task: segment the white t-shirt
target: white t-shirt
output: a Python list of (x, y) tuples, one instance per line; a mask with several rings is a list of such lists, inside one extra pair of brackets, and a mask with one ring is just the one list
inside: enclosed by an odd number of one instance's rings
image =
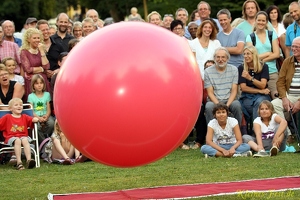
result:
[(233, 129), (237, 124), (238, 126), (238, 122), (235, 118), (229, 117), (228, 116), (226, 126), (224, 129), (221, 127), (216, 119), (212, 119), (208, 124), (208, 127), (212, 128), (214, 130), (213, 141), (214, 143), (219, 144), (235, 144), (236, 142), (236, 138)]
[(267, 126), (261, 121), (261, 117), (257, 117), (254, 121), (253, 123), (259, 124), (261, 128), (262, 136), (263, 141), (265, 139), (270, 139), (274, 138), (274, 136), (279, 126), (279, 124), (275, 122), (275, 117), (278, 115), (274, 113), (271, 118), (271, 121), (270, 121), (268, 126)]

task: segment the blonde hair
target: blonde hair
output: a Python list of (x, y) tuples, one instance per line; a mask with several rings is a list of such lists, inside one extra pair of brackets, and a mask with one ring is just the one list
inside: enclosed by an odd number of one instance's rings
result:
[(54, 133), (59, 136), (61, 136), (62, 130), (61, 132), (60, 124), (59, 126), (58, 122), (56, 118), (54, 125)]
[(243, 3), (242, 10), (242, 18), (247, 20), (248, 16), (247, 18), (246, 11), (246, 4), (248, 3), (252, 3), (250, 2), (254, 3), (258, 13), (260, 10), (258, 3), (254, 0), (247, 0)]
[(16, 64), (17, 64), (15, 59), (12, 57), (6, 57), (2, 59), (1, 63), (5, 65), (6, 67), (6, 62), (10, 60), (14, 61), (16, 66)]
[(12, 98), (8, 103), (10, 109), (12, 107), (14, 103), (19, 102), (21, 102), (23, 105), (23, 103), (22, 99), (18, 98)]
[[(254, 46), (245, 46), (243, 50), (244, 53), (245, 50), (249, 50), (252, 54), (253, 60), (252, 59), (254, 70), (252, 70), (256, 73), (260, 73), (261, 72), (263, 68), (263, 64), (259, 58), (257, 50)], [(245, 59), (243, 64), (244, 66), (244, 70), (248, 71), (249, 70), (249, 66), (248, 65), (245, 61)]]
[(44, 79), (40, 74), (36, 74), (32, 76), (31, 83), (31, 89), (34, 94), (36, 92), (34, 86), (34, 85), (37, 81), (39, 78), (43, 83), (43, 87), (42, 91), (44, 92), (46, 89), (46, 84)]
[(150, 19), (152, 15), (157, 14), (158, 15), (160, 20), (161, 20), (161, 16), (157, 11), (153, 11), (149, 14), (148, 14), (147, 18), (147, 22), (150, 22)]
[(0, 63), (0, 71), (7, 71), (8, 73), (8, 70), (6, 66), (2, 63)]
[(38, 29), (34, 28), (28, 28), (25, 32), (23, 36), (22, 43), (22, 45), (20, 49), (22, 50), (23, 49), (29, 50), (31, 48), (30, 45), (29, 41), (28, 41), (32, 36), (34, 34), (39, 34), (40, 38), (40, 42), (44, 44), (44, 40), (43, 35)]

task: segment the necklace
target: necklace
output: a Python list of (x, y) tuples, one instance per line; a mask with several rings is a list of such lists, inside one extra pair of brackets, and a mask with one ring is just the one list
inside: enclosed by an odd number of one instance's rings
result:
[(209, 41), (201, 41), (200, 39), (200, 43), (203, 48), (207, 48), (209, 43)]
[(31, 48), (30, 47), (29, 52), (33, 54), (38, 54), (38, 49), (36, 49)]

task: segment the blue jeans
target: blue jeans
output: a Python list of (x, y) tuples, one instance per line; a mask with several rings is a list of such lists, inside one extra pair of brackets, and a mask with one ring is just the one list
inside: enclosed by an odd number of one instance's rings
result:
[[(200, 151), (204, 154), (208, 154), (210, 156), (215, 156), (217, 152), (217, 150), (212, 147), (208, 145), (204, 145), (202, 146)], [(244, 143), (242, 143), (237, 149), (236, 147), (235, 153), (240, 154), (246, 152), (250, 150), (250, 146), (248, 144)], [(228, 150), (235, 144), (220, 144), (219, 146), (224, 149)]]
[(240, 104), (241, 102), (243, 112), (245, 116), (247, 122), (253, 122), (254, 119), (258, 117), (258, 110), (260, 103), (264, 100), (272, 101), (271, 100), (269, 95), (256, 94), (252, 94), (249, 98), (246, 96), (240, 98)]
[[(232, 113), (234, 118), (238, 120), (239, 126), (241, 126), (242, 118), (242, 108), (240, 102), (238, 100), (234, 100), (229, 107), (229, 111)], [(214, 118), (213, 113), (213, 109), (215, 105), (213, 102), (209, 101), (208, 101), (205, 106), (205, 111), (206, 121), (207, 123)], [(226, 104), (228, 102), (226, 101), (222, 101), (222, 103)]]

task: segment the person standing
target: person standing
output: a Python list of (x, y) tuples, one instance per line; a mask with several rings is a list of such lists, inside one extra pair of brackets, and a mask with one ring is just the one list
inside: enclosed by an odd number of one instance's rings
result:
[(68, 51), (68, 44), (70, 40), (74, 38), (74, 36), (72, 36), (67, 33), (69, 21), (69, 18), (67, 14), (65, 13), (59, 13), (57, 17), (56, 24), (58, 28), (56, 34), (52, 35), (51, 38), (57, 43), (62, 45), (64, 49), (64, 51)]
[(245, 47), (245, 37), (244, 33), (240, 30), (235, 28), (232, 28), (231, 23), (231, 14), (229, 10), (227, 9), (222, 9), (217, 13), (217, 17), (221, 26), (224, 29), (217, 34), (217, 38), (220, 42), (222, 46), (226, 48), (229, 52), (230, 54), (230, 58), (228, 62), (228, 63), (237, 67), (243, 62), (243, 54), (242, 56), (244, 45)]

